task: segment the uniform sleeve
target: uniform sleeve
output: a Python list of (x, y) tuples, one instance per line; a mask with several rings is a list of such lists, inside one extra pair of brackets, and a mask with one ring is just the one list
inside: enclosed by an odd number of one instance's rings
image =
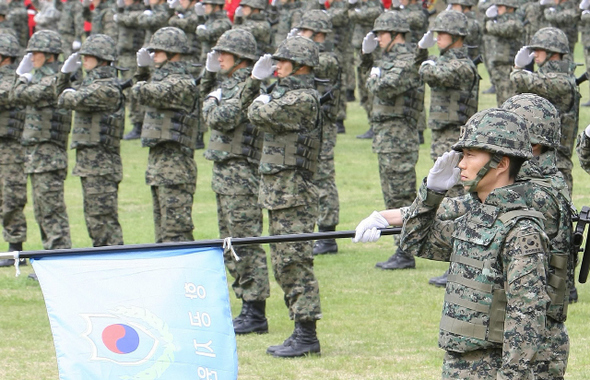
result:
[(529, 223), (519, 222), (508, 234), (502, 255), (504, 269), (506, 297), (507, 301), (504, 328), (502, 366), (498, 372), (498, 379), (524, 379), (531, 378), (537, 351), (541, 345), (545, 333), (546, 315), (549, 298), (546, 292), (546, 276), (545, 269), (546, 265), (547, 243), (546, 236)]
[(118, 13), (117, 19), (117, 23), (126, 27), (130, 27), (139, 26), (139, 12), (131, 12), (127, 13)]
[(289, 92), (282, 97), (277, 99), (272, 99), (268, 104), (258, 101), (253, 102), (248, 109), (248, 116), (251, 122), (266, 132), (273, 134), (280, 134), (292, 131), (297, 131), (301, 129), (304, 115), (317, 114), (318, 111), (315, 99), (311, 95), (307, 94), (300, 96)]
[(142, 82), (135, 84), (132, 88), (133, 95), (136, 95), (140, 104), (160, 109), (181, 110), (188, 112), (192, 111), (197, 90), (196, 85), (192, 84), (187, 80), (165, 80), (167, 81), (149, 82)]
[(559, 10), (551, 13), (547, 8), (544, 12), (545, 19), (553, 25), (559, 28), (568, 27), (577, 23), (579, 19), (581, 14), (581, 10), (576, 6), (571, 8)]
[(474, 73), (468, 65), (458, 60), (451, 60), (446, 62), (442, 62), (439, 60), (435, 65), (425, 64), (420, 69), (420, 74), (424, 82), (425, 82), (432, 87), (442, 87), (460, 89), (465, 87), (468, 82), (470, 86), (474, 81)]
[(84, 33), (84, 25), (83, 8), (82, 3), (78, 1), (76, 5), (72, 8), (74, 20), (75, 38), (80, 42)]
[(102, 33), (111, 37), (116, 43), (118, 39), (118, 28), (117, 24), (114, 19), (114, 14), (112, 11), (108, 11), (104, 13), (103, 22), (103, 29)]
[(437, 211), (445, 195), (436, 193), (426, 187), (425, 179), (419, 190), (419, 195), (404, 215), (404, 220), (400, 244), (400, 248), (407, 253), (417, 256), (429, 259), (443, 261), (449, 261), (452, 251), (452, 236), (455, 228), (455, 224), (454, 220), (441, 220), (436, 217)]
[(203, 106), (203, 116), (208, 126), (212, 129), (223, 131), (229, 131), (238, 126), (242, 116), (241, 102), (239, 98), (225, 99), (218, 103), (216, 99), (212, 97), (205, 99)]
[(416, 87), (419, 83), (418, 73), (415, 70), (413, 66), (409, 65), (403, 68), (395, 68), (388, 70), (383, 70), (381, 76), (378, 78), (369, 78), (367, 85), (370, 90), (379, 98), (385, 100), (392, 99), (406, 92), (411, 89)]
[(94, 112), (103, 111), (101, 112), (115, 111), (120, 107), (121, 95), (119, 90), (113, 86), (96, 84), (92, 84), (75, 92), (61, 93), (59, 102), (60, 106), (66, 109), (70, 109), (79, 111)]
[(222, 21), (218, 20), (211, 25), (206, 28), (208, 29), (197, 29), (196, 32), (197, 38), (201, 41), (212, 43), (218, 40), (223, 33), (231, 28), (231, 26)]
[(499, 37), (511, 39), (514, 38), (520, 38), (524, 32), (524, 25), (522, 21), (515, 19), (511, 19), (503, 22), (495, 22), (491, 20), (487, 21), (486, 26), (487, 33)]
[(571, 99), (573, 93), (571, 84), (567, 79), (565, 75), (561, 75), (552, 73), (544, 74), (535, 73), (521, 69), (513, 69), (510, 75), (510, 79), (515, 88), (518, 93), (533, 93), (552, 101), (560, 99), (560, 103), (564, 103), (568, 104), (572, 102), (565, 102), (566, 99)]
[(578, 139), (576, 150), (581, 166), (586, 172), (590, 174), (590, 138), (586, 135), (584, 129)]
[(26, 80), (19, 78), (16, 79), (15, 85), (13, 88), (12, 96), (19, 104), (28, 105), (50, 104), (55, 103), (57, 99), (56, 90), (54, 85), (55, 79), (54, 75), (42, 79), (39, 83), (33, 84), (27, 83)]

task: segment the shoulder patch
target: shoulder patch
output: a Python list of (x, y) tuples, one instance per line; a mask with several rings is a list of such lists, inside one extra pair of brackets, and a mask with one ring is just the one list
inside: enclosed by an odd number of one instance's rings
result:
[(547, 73), (546, 75), (547, 77), (552, 79), (557, 78), (557, 74), (555, 73)]
[(544, 249), (541, 237), (538, 233), (526, 233), (528, 234), (518, 236), (519, 244), (522, 249), (522, 254), (525, 255), (539, 254), (544, 252)]

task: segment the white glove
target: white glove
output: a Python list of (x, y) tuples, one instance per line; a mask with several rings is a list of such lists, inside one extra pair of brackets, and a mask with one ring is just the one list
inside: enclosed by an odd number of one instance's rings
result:
[(256, 98), (255, 98), (253, 102), (261, 102), (265, 104), (269, 103), (271, 99), (271, 96), (267, 94), (263, 94), (261, 95), (260, 95)]
[(116, 2), (117, 8), (125, 8), (125, 4), (124, 0), (117, 0)]
[(200, 25), (198, 25), (197, 30), (197, 31), (202, 30), (202, 31), (207, 30), (207, 27), (203, 24)]
[(378, 40), (373, 32), (369, 32), (364, 38), (362, 42), (362, 53), (365, 54), (369, 54), (373, 52), (379, 44)]
[(544, 6), (545, 5), (555, 5), (555, 1), (553, 0), (540, 0), (540, 5)]
[(454, 151), (446, 152), (440, 157), (436, 161), (433, 167), (431, 168), (427, 177), (427, 188), (434, 191), (446, 191), (453, 187), (459, 181), (460, 177), (461, 169), (457, 167), (458, 164), (461, 159), (461, 153)]
[(148, 16), (150, 16), (154, 13), (150, 10), (145, 10), (143, 13), (143, 15)]
[(234, 16), (237, 17), (242, 17), (244, 16), (243, 12), (243, 8), (242, 6), (238, 6), (235, 10)]
[(33, 16), (37, 14), (37, 12), (36, 11), (32, 9), (28, 9), (27, 12), (28, 15), (33, 15)]
[(486, 17), (490, 18), (494, 18), (498, 16), (498, 7), (494, 4), (487, 9), (485, 13)]
[(219, 52), (215, 51), (210, 51), (212, 52), (207, 53), (206, 66), (206, 70), (210, 72), (217, 72), (221, 70), (221, 67), (219, 62), (218, 59), (220, 55)]
[(39, 14), (36, 14), (33, 18), (35, 22), (35, 23), (39, 23)]
[(422, 62), (420, 67), (422, 67), (426, 65), (429, 65), (436, 66), (436, 62), (432, 60), (427, 60), (423, 62)]
[(478, 2), (478, 6), (483, 6), (487, 0), (479, 0)]
[(197, 16), (204, 16), (205, 14), (205, 9), (203, 4), (199, 2), (198, 2), (194, 5), (194, 9)]
[(351, 4), (355, 4), (359, 1), (357, 0), (348, 0), (348, 3)]
[(92, 2), (92, 0), (82, 0), (82, 3), (83, 7), (90, 7), (90, 6)]
[(418, 46), (422, 49), (427, 49), (435, 45), (436, 41), (436, 37), (435, 39), (434, 36), (433, 32), (429, 30), (429, 31), (426, 32), (418, 43)]
[(21, 75), (20, 74), (20, 78), (21, 78), (25, 79), (28, 84), (32, 79), (32, 74), (30, 73), (25, 73)]
[(271, 2), (271, 6), (276, 7), (277, 0), (272, 0)]
[(76, 90), (72, 88), (67, 88), (63, 90), (62, 94), (64, 94), (70, 92), (76, 92)]
[(184, 18), (184, 14), (180, 13), (178, 13), (177, 16), (179, 19), (183, 19)]
[(533, 60), (534, 56), (534, 53), (530, 52), (529, 48), (525, 46), (519, 50), (515, 56), (514, 62), (514, 66), (523, 68), (530, 64)]
[(377, 228), (385, 228), (389, 226), (389, 224), (385, 218), (377, 211), (373, 211), (373, 213), (368, 217), (362, 220), (357, 226), (355, 230), (355, 237), (351, 240), (356, 243), (359, 242), (374, 242), (378, 240), (380, 236), (381, 232)]
[(276, 66), (273, 65), (272, 56), (271, 54), (265, 54), (256, 62), (253, 68), (252, 72), (252, 76), (259, 80), (263, 80), (272, 76), (276, 69)]
[(180, 5), (180, 1), (178, 0), (167, 0), (167, 3), (170, 9), (175, 9)]
[(32, 55), (32, 53), (27, 53), (23, 58), (20, 63), (16, 70), (16, 74), (20, 76), (29, 73), (33, 70)]
[(146, 67), (153, 66), (154, 64), (154, 53), (150, 53), (147, 49), (143, 48), (142, 48), (136, 53), (137, 65), (140, 67)]
[(551, 7), (547, 9), (544, 11), (548, 13), (552, 13), (556, 12), (556, 9), (554, 7)]
[(451, 11), (452, 9), (453, 4), (452, 6), (452, 4), (448, 4), (445, 10), (447, 11)]
[(582, 13), (582, 15), (589, 14), (590, 12), (590, 10), (584, 10)]
[(222, 93), (222, 92), (221, 88), (216, 89), (218, 90), (213, 91), (207, 95), (207, 98), (211, 97), (215, 98), (219, 102), (221, 101)]
[(298, 28), (292, 28), (288, 34), (286, 38), (288, 39), (294, 37), (298, 35), (300, 31), (299, 30)]
[(379, 77), (380, 77), (381, 73), (381, 69), (378, 67), (373, 67), (370, 72), (370, 77), (374, 76)]
[(588, 10), (589, 7), (590, 9), (590, 0), (582, 0), (579, 6), (579, 9), (584, 10)]
[(319, 5), (321, 5), (325, 4), (325, 0), (318, 0)]
[(80, 49), (81, 45), (81, 42), (76, 40), (77, 41), (73, 41), (72, 46), (72, 50), (76, 51)]
[(588, 125), (585, 130), (585, 132), (586, 136), (590, 138), (590, 125)]
[(63, 73), (72, 73), (78, 70), (81, 66), (80, 56), (79, 53), (73, 53), (66, 59), (61, 69), (62, 74)]
[(397, 9), (401, 7), (401, 5), (400, 0), (392, 0), (390, 8), (393, 9)]
[(115, 13), (113, 16), (114, 23), (115, 22), (119, 21), (118, 20), (118, 14)]

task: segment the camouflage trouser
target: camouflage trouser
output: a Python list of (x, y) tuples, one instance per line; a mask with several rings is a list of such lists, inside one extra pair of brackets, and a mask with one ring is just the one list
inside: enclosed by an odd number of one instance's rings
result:
[[(435, 163), (437, 158), (441, 156), (446, 152), (452, 150), (451, 146), (458, 142), (460, 131), (460, 126), (449, 126), (440, 130), (432, 130), (431, 153), (431, 157)], [(446, 192), (446, 196), (451, 198), (463, 195), (465, 191), (462, 185), (459, 183)]]
[(537, 353), (537, 360), (535, 364), (535, 379), (540, 380), (563, 380), (567, 365), (569, 353), (569, 339), (567, 329), (564, 323), (557, 322), (551, 318), (547, 318), (546, 329), (546, 333), (542, 344)]
[(67, 249), (71, 248), (71, 243), (69, 223), (64, 197), (64, 183), (67, 173), (66, 169), (63, 169), (41, 173), (30, 173), (35, 218), (39, 226), (44, 249)]
[(319, 213), (317, 221), (318, 226), (325, 227), (336, 226), (339, 222), (339, 197), (335, 179), (335, 168), (333, 159), (325, 160), (320, 158), (317, 172), (314, 178), (314, 184), (318, 187), (319, 195)]
[(351, 44), (346, 44), (347, 48), (342, 51), (342, 58), (341, 62), (342, 71), (342, 75), (341, 79), (342, 83), (342, 91), (350, 90), (354, 91), (356, 87), (356, 76), (354, 68), (356, 67), (355, 65), (354, 50)]
[[(302, 242), (294, 242), (270, 244), (271, 259), (274, 276), (284, 293), (284, 299), (289, 311), (290, 318), (297, 322), (313, 321), (321, 318), (321, 311), (319, 293), (319, 285), (313, 271), (313, 253), (312, 240)], [(269, 235), (275, 235), (313, 232), (317, 214), (317, 208), (314, 204), (268, 211), (269, 217)]]
[(513, 66), (510, 64), (495, 64), (492, 70), (491, 74), (493, 78), (493, 83), (496, 88), (496, 94), (497, 106), (499, 107), (509, 98), (517, 94), (510, 80), (510, 75)]
[[(224, 253), (224, 260), (229, 272), (234, 279), (232, 286), (237, 298), (247, 302), (254, 301), (263, 301), (270, 296), (270, 288), (266, 254), (261, 246), (252, 244), (239, 246), (234, 248), (236, 254), (240, 257), (240, 261), (235, 261), (230, 252)], [(258, 195), (228, 195), (216, 194), (219, 232), (221, 238), (232, 237), (251, 237), (262, 236), (263, 218), (262, 211), (257, 205)]]
[(463, 353), (447, 351), (444, 358), (443, 363), (442, 380), (451, 379), (462, 380), (466, 379), (473, 380), (497, 380), (497, 370), (502, 367), (502, 349), (488, 349), (486, 350), (479, 350)]
[[(126, 99), (126, 108), (129, 114), (129, 119), (132, 125), (139, 124), (143, 124), (144, 116), (144, 107), (141, 106), (135, 97), (131, 95), (130, 87), (124, 90), (124, 92)], [(117, 65), (120, 67), (128, 68), (128, 71), (121, 71), (121, 80), (125, 81), (132, 78), (135, 73), (137, 66), (135, 53), (132, 55), (122, 55), (118, 57)]]
[(573, 172), (572, 174), (573, 163), (571, 159), (571, 156), (569, 157), (559, 149), (557, 151), (557, 167), (559, 171), (563, 174), (565, 181), (568, 187), (570, 198), (571, 198), (573, 187)]
[(360, 64), (361, 58), (362, 53), (360, 49), (356, 49), (356, 60), (355, 64), (357, 68), (357, 84), (359, 92), (360, 100), (360, 104), (365, 110), (370, 121), (371, 118), (371, 113), (373, 101), (373, 95), (367, 88), (366, 84), (370, 71), (364, 72), (361, 68)]
[(26, 241), (27, 226), (25, 216), (23, 210), (27, 201), (27, 177), (24, 171), (24, 165), (20, 163), (18, 164), (10, 164), (0, 165), (0, 210), (2, 219), (3, 235), (4, 240), (9, 243), (18, 243)]
[(385, 204), (385, 209), (393, 209), (411, 205), (416, 197), (416, 172), (415, 167), (418, 160), (418, 152), (394, 153), (378, 153), (379, 170), (382, 192)]
[(193, 232), (194, 227), (192, 219), (192, 212), (193, 198), (196, 188), (196, 184), (177, 184), (179, 185), (157, 186), (151, 186), (152, 199), (153, 203), (153, 213), (156, 243), (166, 242), (193, 241)]
[(427, 126), (426, 115), (426, 109), (424, 108), (420, 114), (417, 121), (417, 130), (422, 132), (426, 130)]
[(123, 239), (122, 230), (118, 220), (118, 181), (114, 180), (112, 175), (105, 175), (103, 176), (97, 176), (81, 177), (81, 181), (84, 201), (84, 214), (88, 232), (94, 247), (102, 246), (119, 245), (124, 244)]

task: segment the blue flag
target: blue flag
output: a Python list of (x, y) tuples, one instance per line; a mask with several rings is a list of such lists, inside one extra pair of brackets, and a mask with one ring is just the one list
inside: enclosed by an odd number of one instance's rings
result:
[(32, 260), (33, 267), (39, 279), (46, 305), (55, 345), (60, 380), (104, 380), (108, 379), (137, 380), (167, 379), (176, 380), (237, 380), (237, 351), (230, 310), (226, 275), (221, 248), (189, 248), (185, 249), (127, 251), (123, 249), (114, 253), (44, 257)]

